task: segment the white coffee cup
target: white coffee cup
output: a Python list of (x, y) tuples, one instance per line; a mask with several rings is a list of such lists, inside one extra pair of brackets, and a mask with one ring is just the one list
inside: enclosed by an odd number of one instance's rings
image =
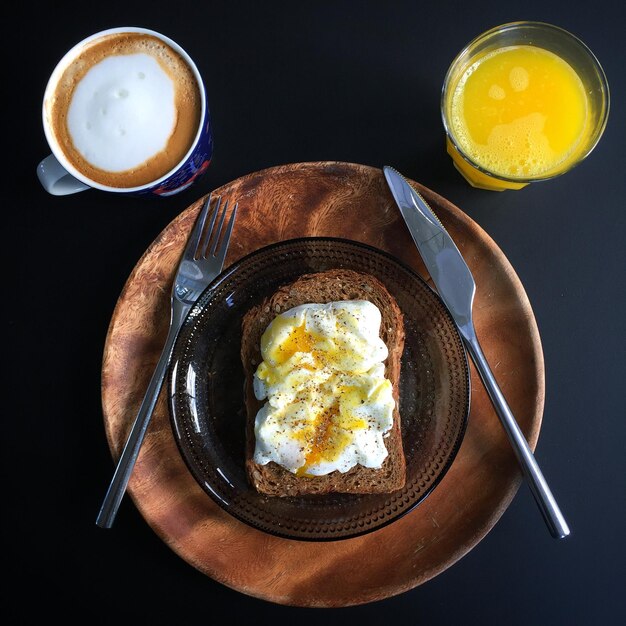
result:
[(92, 188), (124, 194), (172, 195), (186, 188), (208, 168), (213, 152), (212, 131), (203, 81), (193, 60), (179, 45), (166, 36), (148, 29), (133, 27), (120, 27), (101, 31), (81, 41), (65, 54), (52, 73), (44, 94), (42, 112), (44, 131), (52, 153), (40, 162), (37, 169), (38, 178), (45, 189), (53, 195), (66, 195)]

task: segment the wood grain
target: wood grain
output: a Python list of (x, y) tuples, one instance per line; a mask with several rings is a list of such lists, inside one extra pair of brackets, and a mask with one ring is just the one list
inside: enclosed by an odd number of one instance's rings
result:
[[(513, 452), (476, 373), (472, 367), (472, 404), (466, 436), (452, 468), (434, 492), (415, 510), (389, 526), (363, 537), (330, 543), (308, 543), (272, 537), (234, 520), (206, 495), (192, 477), (180, 455), (171, 430), (165, 391), (161, 395), (129, 485), (129, 494), (147, 522), (179, 556), (210, 577), (241, 592), (276, 603), (301, 606), (334, 607), (366, 603), (399, 594), (434, 577), (467, 553), (489, 532), (512, 500), (521, 480)], [(429, 278), (379, 169), (349, 163), (323, 162), (285, 165), (244, 176), (214, 191), (239, 202), (239, 212), (225, 265), (269, 243), (301, 236), (334, 236), (364, 242), (389, 252)], [(477, 282), (474, 316), (478, 335), (501, 388), (533, 450), (539, 434), (544, 404), (544, 366), (541, 344), (533, 312), (520, 281), (502, 252), (484, 231), (457, 207), (423, 186), (417, 185), (459, 246)], [(177, 261), (202, 202), (201, 198), (170, 223), (139, 260), (121, 293), (111, 321), (105, 345), (102, 375), (102, 401), (107, 436), (114, 460), (118, 458), (167, 334), (170, 287)]]

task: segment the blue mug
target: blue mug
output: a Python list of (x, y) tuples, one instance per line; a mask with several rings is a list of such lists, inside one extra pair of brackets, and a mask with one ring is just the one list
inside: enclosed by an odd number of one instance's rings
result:
[[(91, 188), (121, 194), (167, 196), (176, 194), (187, 188), (208, 169), (213, 153), (213, 135), (205, 88), (199, 72), (191, 57), (175, 42), (161, 34), (148, 29), (133, 27), (111, 28), (95, 34), (81, 41), (66, 54), (57, 65), (50, 78), (44, 94), (42, 115), (44, 131), (52, 153), (41, 161), (37, 168), (37, 175), (44, 189), (51, 194), (59, 196), (81, 192)], [(106, 38), (113, 38), (117, 35), (126, 33), (151, 36), (163, 42), (180, 56), (191, 71), (197, 82), (200, 99), (200, 109), (199, 122), (194, 138), (183, 157), (177, 163), (168, 165), (165, 171), (147, 183), (131, 186), (119, 184), (111, 185), (94, 180), (67, 157), (58, 136), (59, 123), (53, 124), (51, 116), (52, 102), (57, 99), (59, 82), (69, 64), (91, 46), (97, 45)]]

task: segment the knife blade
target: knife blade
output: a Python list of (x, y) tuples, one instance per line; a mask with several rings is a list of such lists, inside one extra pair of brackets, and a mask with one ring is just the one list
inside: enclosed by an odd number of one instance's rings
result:
[(563, 538), (571, 534), (568, 525), (501, 390), (492, 372), (478, 340), (472, 318), (472, 310), (476, 287), (472, 273), (456, 245), (428, 204), (417, 190), (413, 188), (399, 172), (390, 166), (384, 166), (383, 171), (392, 194), (441, 299), (449, 311), (456, 325), (514, 450), (520, 467), (553, 538)]

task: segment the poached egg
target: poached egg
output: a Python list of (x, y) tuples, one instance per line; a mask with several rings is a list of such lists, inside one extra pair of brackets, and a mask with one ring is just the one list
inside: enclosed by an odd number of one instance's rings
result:
[(388, 355), (387, 347), (379, 335), (381, 320), (380, 310), (371, 301), (353, 300), (318, 304), (303, 304), (280, 314), (269, 324), (261, 339), (262, 360), (254, 375), (254, 392), (257, 399), (266, 401), (256, 416), (254, 462), (263, 465), (273, 461), (296, 475), (319, 476), (336, 471), (345, 472), (358, 464), (371, 468), (380, 468), (388, 453), (383, 440), (392, 427), (395, 404), (391, 382), (385, 378), (385, 361)]

